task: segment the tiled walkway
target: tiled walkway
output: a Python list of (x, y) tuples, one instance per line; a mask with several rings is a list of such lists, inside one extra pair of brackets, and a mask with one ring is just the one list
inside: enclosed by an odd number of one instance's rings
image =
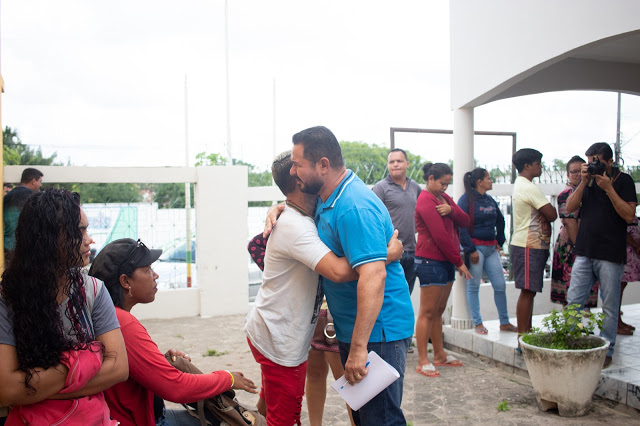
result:
[[(469, 353), (449, 352), (462, 360), (465, 366), (458, 368), (440, 368), (440, 378), (428, 378), (417, 373), (415, 369), (418, 364), (418, 355), (416, 351), (407, 355), (402, 406), (407, 422), (415, 426), (435, 424), (441, 425), (522, 426), (555, 425), (567, 426), (640, 425), (640, 411), (599, 397), (594, 398), (589, 414), (578, 418), (561, 418), (555, 410), (543, 412), (538, 409), (534, 391), (528, 379), (522, 373), (514, 374), (500, 365)], [(240, 371), (259, 385), (261, 376), (259, 368), (249, 350), (243, 329), (245, 314), (209, 318), (191, 317), (168, 320), (142, 320), (143, 324), (163, 352), (172, 347), (189, 353), (195, 365), (203, 371), (221, 370)], [(328, 377), (323, 426), (349, 426), (345, 405), (340, 396), (329, 386), (333, 379)], [(241, 391), (236, 395), (242, 403), (252, 407), (257, 403), (258, 396)], [(302, 406), (302, 425), (309, 425), (306, 402)], [(180, 408), (178, 404), (168, 403), (169, 408)], [(500, 410), (498, 406), (506, 406), (507, 411)], [(218, 356), (208, 356), (215, 351)]]
[[(613, 364), (603, 371), (596, 392), (599, 396), (640, 409), (640, 304), (633, 305), (623, 305), (624, 321), (639, 328), (633, 336), (617, 335)], [(489, 330), (488, 335), (478, 335), (473, 329), (461, 330), (445, 327), (445, 346), (454, 349), (472, 352), (516, 368), (526, 371), (526, 367), (522, 356), (516, 351), (517, 343), (517, 333), (499, 331), (499, 320), (484, 322), (484, 326)], [(540, 326), (544, 315), (538, 315), (533, 318), (533, 326)]]

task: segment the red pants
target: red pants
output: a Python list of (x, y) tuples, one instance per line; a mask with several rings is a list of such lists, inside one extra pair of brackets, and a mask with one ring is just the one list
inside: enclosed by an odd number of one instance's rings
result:
[(307, 367), (307, 361), (295, 367), (287, 367), (274, 363), (259, 352), (251, 343), (247, 338), (249, 346), (254, 357), (261, 367), (261, 373), (262, 385), (259, 397), (265, 401), (267, 409), (267, 426), (289, 426), (294, 424), (301, 425), (300, 419)]

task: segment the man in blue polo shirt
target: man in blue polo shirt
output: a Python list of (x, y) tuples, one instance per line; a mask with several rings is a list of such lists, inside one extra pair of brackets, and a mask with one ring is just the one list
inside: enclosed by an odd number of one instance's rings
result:
[(346, 258), (359, 275), (359, 280), (337, 284), (324, 278), (323, 287), (334, 320), (347, 382), (358, 383), (367, 375), (367, 353), (373, 351), (399, 371), (401, 377), (354, 414), (355, 424), (407, 425), (401, 407), (406, 356), (413, 330), (414, 317), (407, 284), (402, 267), (397, 261), (385, 266), (387, 244), (394, 232), (392, 221), (384, 204), (352, 171), (345, 168), (339, 143), (331, 131), (325, 127), (317, 126), (300, 132), (293, 136), (292, 164), (291, 174), (299, 178), (302, 192), (319, 195), (315, 218), (321, 240), (337, 255)]

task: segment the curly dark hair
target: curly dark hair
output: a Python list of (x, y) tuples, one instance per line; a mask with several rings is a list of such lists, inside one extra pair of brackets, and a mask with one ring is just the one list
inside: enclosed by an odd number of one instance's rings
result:
[[(26, 374), (25, 386), (35, 392), (35, 388), (30, 385), (34, 368), (39, 367), (46, 369), (60, 364), (62, 352), (74, 349), (87, 349), (93, 338), (83, 327), (81, 320), (85, 298), (84, 281), (80, 270), (83, 265), (80, 249), (83, 236), (80, 227), (80, 196), (65, 189), (51, 189), (44, 192), (38, 192), (29, 197), (20, 214), (16, 231), (15, 253), (3, 275), (0, 292), (12, 317), (19, 370)], [(65, 332), (59, 309), (58, 296), (59, 292), (70, 298), (64, 315), (70, 320), (71, 331)]]

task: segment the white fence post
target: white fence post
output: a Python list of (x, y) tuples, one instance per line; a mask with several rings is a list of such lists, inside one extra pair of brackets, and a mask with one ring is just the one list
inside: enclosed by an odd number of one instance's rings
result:
[(200, 315), (204, 317), (249, 312), (247, 278), (248, 274), (247, 231), (248, 172), (246, 166), (229, 166), (227, 167), (197, 167), (196, 202), (196, 232), (198, 280), (200, 291)]

